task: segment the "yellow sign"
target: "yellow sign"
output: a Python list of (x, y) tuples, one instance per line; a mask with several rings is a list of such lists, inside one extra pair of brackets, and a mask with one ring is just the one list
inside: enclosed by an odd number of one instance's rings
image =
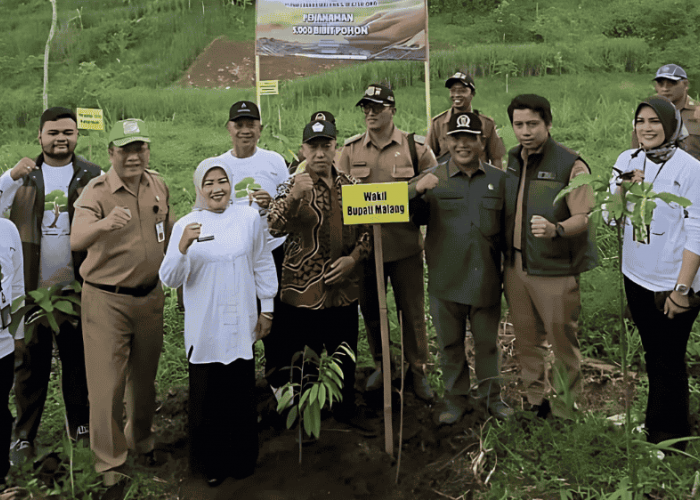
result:
[(104, 130), (104, 125), (103, 112), (101, 109), (81, 108), (77, 108), (78, 127), (79, 129), (96, 130)]
[(377, 224), (409, 221), (408, 196), (407, 182), (363, 184), (342, 186), (342, 197), (344, 224), (348, 225), (355, 224)]
[(279, 95), (278, 86), (278, 80), (267, 80), (265, 81), (258, 81), (259, 95)]

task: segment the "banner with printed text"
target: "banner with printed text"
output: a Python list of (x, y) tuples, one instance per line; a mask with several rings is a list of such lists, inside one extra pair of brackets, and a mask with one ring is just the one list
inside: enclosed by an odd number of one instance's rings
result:
[(256, 56), (301, 56), (332, 59), (381, 60), (407, 60), (422, 61), (426, 60), (427, 5), (425, 0), (257, 0), (256, 40)]

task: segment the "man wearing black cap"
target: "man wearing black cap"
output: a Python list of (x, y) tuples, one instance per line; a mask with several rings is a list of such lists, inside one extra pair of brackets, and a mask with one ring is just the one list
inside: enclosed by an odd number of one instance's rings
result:
[[(41, 116), (38, 137), (42, 152), (36, 159), (23, 158), (0, 178), (0, 213), (11, 207), (10, 218), (18, 228), (22, 241), (26, 292), (58, 285), (62, 286), (64, 295), (76, 296), (69, 285), (75, 280), (82, 281), (78, 270), (85, 257), (85, 252), (70, 252), (70, 229), (74, 213), (73, 205), (85, 185), (93, 178), (102, 175), (101, 168), (74, 154), (78, 137), (76, 114), (68, 108), (54, 107), (46, 110)], [(60, 333), (55, 335), (48, 325), (38, 324), (33, 337), (26, 343), (22, 340), (16, 340), (15, 391), (17, 411), (11, 457), (14, 464), (34, 454), (34, 442), (44, 408), (50, 375), (53, 344), (55, 338), (62, 364), (62, 389), (66, 410), (67, 429), (71, 438), (89, 444), (89, 409), (81, 322), (75, 318), (64, 317), (60, 324)]]
[[(343, 225), (341, 196), (342, 186), (356, 183), (350, 177), (336, 169), (334, 162), (336, 143), (335, 125), (327, 121), (315, 120), (306, 125), (303, 134), (302, 150), (307, 161), (306, 171), (292, 176), (285, 185), (282, 193), (272, 202), (268, 219), (272, 235), (288, 235), (280, 285), (281, 305), (275, 309), (275, 318), (269, 337), (280, 340), (274, 344), (276, 358), (286, 351), (287, 365), (291, 362), (292, 355), (307, 345), (319, 355), (324, 347), (331, 355), (343, 341), (356, 353), (357, 349), (358, 323), (357, 304), (359, 293), (358, 263), (366, 259), (371, 251), (370, 234), (365, 226)], [(355, 363), (347, 356), (342, 356), (343, 382), (342, 403), (333, 405), (335, 418), (361, 428), (367, 428), (354, 403)], [(289, 382), (289, 371), (285, 378)]]
[[(298, 152), (298, 157), (293, 160), (288, 169), (291, 176), (297, 171), (302, 172), (306, 169), (306, 161), (301, 147)], [(312, 113), (310, 121), (319, 120), (327, 121), (336, 126), (336, 122), (333, 114), (327, 111), (319, 111)], [(342, 146), (336, 149), (335, 162), (338, 163), (342, 150)]]
[[(472, 112), (471, 103), (476, 91), (473, 78), (465, 72), (459, 71), (446, 80), (445, 87), (449, 89), (453, 107), (433, 118), (427, 136), (427, 143), (433, 151), (436, 157), (442, 159), (448, 153), (447, 142), (447, 126), (452, 116), (457, 113)], [(484, 147), (480, 157), (482, 161), (487, 162), (498, 168), (502, 168), (502, 158), (506, 152), (502, 140), (498, 135), (493, 119), (481, 114), (476, 110), (472, 111), (479, 116), (482, 124), (482, 132), (481, 137)]]
[(577, 175), (590, 172), (589, 168), (577, 153), (554, 141), (550, 135), (552, 116), (549, 101), (539, 95), (525, 94), (514, 98), (507, 110), (519, 145), (509, 151), (507, 169), (518, 181), (509, 192), (507, 209), (515, 214), (508, 222), (506, 234), (508, 240), (504, 279), (504, 290), (509, 306), (516, 337), (516, 346), (520, 355), (521, 375), (529, 403), (538, 416), (546, 418), (552, 408), (545, 396), (545, 339), (551, 344), (554, 355), (555, 388), (559, 393), (575, 396), (580, 387), (580, 353), (577, 335), (580, 307), (579, 274), (597, 266), (597, 251), (588, 216), (593, 207), (593, 198), (589, 187), (583, 186), (571, 192), (564, 199), (554, 203), (555, 196)]
[[(657, 70), (654, 80), (654, 86), (658, 95), (668, 98), (680, 112), (683, 123), (684, 129), (679, 142), (680, 147), (700, 161), (700, 105), (691, 100), (688, 94), (689, 83), (685, 69), (675, 64), (669, 64), (661, 67)], [(631, 144), (631, 148), (636, 149), (640, 147), (636, 134), (633, 130)]]
[[(402, 131), (394, 126), (393, 117), (396, 112), (394, 92), (386, 86), (375, 84), (369, 86), (364, 95), (357, 104), (364, 112), (367, 131), (346, 140), (341, 158), (339, 169), (366, 183), (375, 183), (407, 181), (419, 173), (438, 164), (433, 153), (424, 143), (424, 139)], [(427, 401), (432, 400), (433, 394), (425, 373), (428, 353), (424, 308), (422, 237), (418, 227), (411, 222), (386, 224), (382, 226), (382, 243), (384, 254), (384, 275), (391, 280), (396, 302), (397, 312), (402, 311), (404, 330), (405, 353), (411, 368), (414, 392), (420, 398)], [(379, 307), (374, 259), (370, 259), (364, 266), (360, 300), (360, 304), (366, 327), (369, 346), (375, 360), (376, 370), (368, 379), (367, 389), (372, 390), (381, 388), (381, 336)]]
[(479, 116), (473, 113), (454, 113), (447, 124), (447, 144), (450, 158), (432, 169), (417, 181), (415, 189), (417, 195), (411, 207), (417, 221), (427, 224), (425, 250), (429, 276), (430, 311), (435, 325), (441, 354), (440, 361), (445, 387), (444, 406), (437, 419), (440, 424), (453, 424), (460, 420), (469, 405), (470, 377), (464, 346), (466, 323), (469, 318), (474, 339), (478, 397), (483, 400), (488, 411), (500, 420), (510, 417), (514, 412), (500, 399), (500, 353), (497, 340), (501, 313), (502, 253), (505, 247), (506, 181), (508, 174), (479, 160), (484, 146), (481, 141), (482, 125)]

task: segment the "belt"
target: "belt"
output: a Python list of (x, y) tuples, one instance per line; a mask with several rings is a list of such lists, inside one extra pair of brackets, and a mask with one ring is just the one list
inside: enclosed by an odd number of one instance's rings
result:
[(136, 297), (144, 297), (154, 290), (158, 283), (157, 280), (155, 284), (137, 287), (116, 286), (110, 285), (98, 284), (87, 281), (84, 282), (91, 286), (107, 292), (119, 294), (130, 295)]

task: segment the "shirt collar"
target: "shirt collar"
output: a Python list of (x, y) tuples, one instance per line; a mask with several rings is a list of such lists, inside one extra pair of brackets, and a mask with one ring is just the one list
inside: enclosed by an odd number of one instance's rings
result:
[[(109, 186), (110, 190), (112, 194), (122, 188), (130, 192), (122, 180), (115, 171), (114, 167), (110, 167), (106, 175), (106, 180)], [(146, 171), (144, 171), (141, 177), (140, 184), (143, 185), (149, 185), (149, 179)]]
[[(396, 142), (397, 144), (402, 145), (404, 137), (400, 130), (392, 123), (393, 128), (392, 133), (389, 140), (389, 145), (392, 142)], [(365, 136), (363, 140), (363, 146), (367, 147), (370, 143), (375, 145), (377, 147), (372, 141), (370, 137), (369, 131), (366, 131)]]
[[(447, 163), (446, 167), (447, 171), (449, 177), (454, 177), (461, 174), (465, 176), (470, 177), (468, 174), (463, 171), (453, 164), (451, 158)], [(486, 173), (483, 163), (480, 159), (479, 161), (479, 165), (477, 169), (471, 177), (472, 177), (480, 172), (482, 173)]]

